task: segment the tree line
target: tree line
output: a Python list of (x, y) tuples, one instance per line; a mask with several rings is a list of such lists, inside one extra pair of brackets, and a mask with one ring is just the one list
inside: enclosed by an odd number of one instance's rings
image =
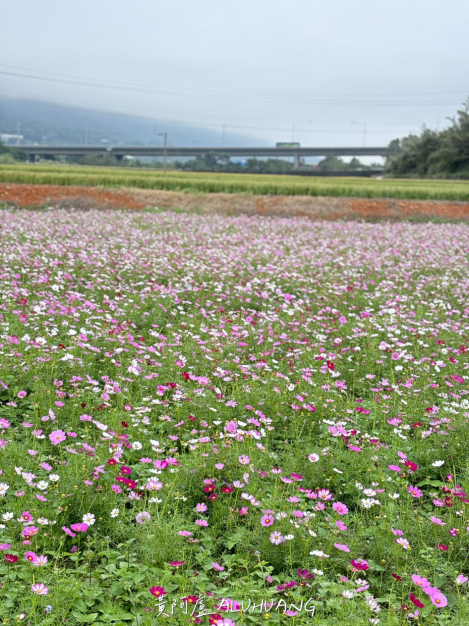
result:
[(469, 99), (454, 118), (450, 118), (450, 124), (446, 129), (439, 131), (424, 127), (420, 135), (410, 135), (401, 140), (396, 138), (389, 144), (385, 172), (393, 176), (404, 176), (450, 178), (462, 178), (469, 177)]

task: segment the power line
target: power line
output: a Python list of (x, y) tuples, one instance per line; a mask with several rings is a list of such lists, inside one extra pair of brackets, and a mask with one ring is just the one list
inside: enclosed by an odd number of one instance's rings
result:
[[(273, 97), (266, 94), (247, 94), (178, 89), (172, 88), (135, 86), (131, 87), (117, 84), (93, 81), (88, 79), (58, 78), (6, 71), (0, 70), (0, 74), (10, 76), (49, 82), (93, 87), (103, 89), (147, 93), (156, 93), (170, 95), (183, 95), (189, 98), (216, 99), (226, 99), (239, 101), (264, 102), (290, 104), (357, 106), (369, 105), (376, 106), (397, 106), (454, 105), (459, 103), (452, 101), (408, 101), (390, 100), (386, 101), (378, 100), (374, 101), (360, 100), (334, 100), (329, 96), (279, 95)], [(365, 96), (347, 96), (348, 98), (353, 97), (363, 98)], [(341, 98), (345, 96), (337, 96)]]

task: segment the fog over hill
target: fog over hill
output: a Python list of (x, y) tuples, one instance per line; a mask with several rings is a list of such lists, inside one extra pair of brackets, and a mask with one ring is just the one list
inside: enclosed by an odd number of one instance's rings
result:
[(134, 116), (119, 113), (75, 107), (39, 100), (13, 99), (0, 95), (0, 134), (17, 134), (19, 128), (19, 134), (23, 136), (21, 143), (26, 144), (70, 145), (137, 145), (154, 146), (163, 144), (163, 132), (168, 134), (168, 145), (177, 146), (246, 146), (265, 145), (266, 142), (251, 136), (245, 136), (226, 131), (221, 124), (219, 130), (205, 128), (203, 125), (187, 124), (174, 119), (159, 119), (157, 110), (154, 119)]

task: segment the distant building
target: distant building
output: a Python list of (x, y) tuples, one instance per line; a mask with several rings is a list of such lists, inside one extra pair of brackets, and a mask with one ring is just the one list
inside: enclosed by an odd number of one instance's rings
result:
[(0, 134), (0, 141), (7, 145), (17, 145), (24, 139), (24, 135), (12, 134)]

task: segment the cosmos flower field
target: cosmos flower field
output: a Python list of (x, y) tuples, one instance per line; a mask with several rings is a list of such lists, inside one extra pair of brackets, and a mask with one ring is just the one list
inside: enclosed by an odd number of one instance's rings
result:
[(463, 224), (324, 222), (281, 218), (201, 216), (167, 212), (49, 211), (4, 210), (1, 214), (0, 399), (0, 610), (3, 623), (48, 624), (238, 624), (467, 624), (469, 521), (468, 509), (469, 363), (469, 227)]

